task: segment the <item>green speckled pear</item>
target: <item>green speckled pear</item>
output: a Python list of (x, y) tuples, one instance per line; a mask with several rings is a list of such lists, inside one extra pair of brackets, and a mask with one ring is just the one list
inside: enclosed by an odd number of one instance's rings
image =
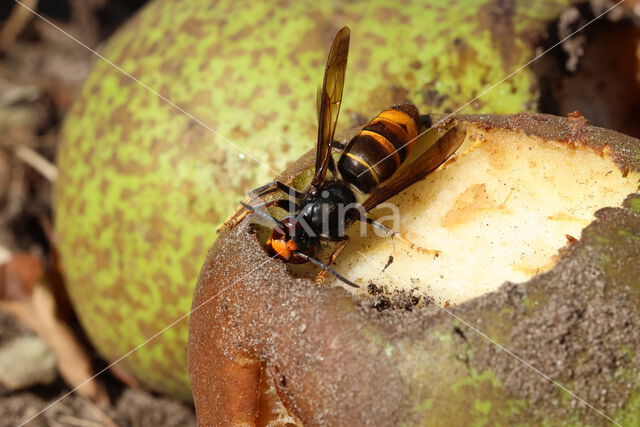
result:
[[(60, 172), (55, 195), (56, 227), (69, 293), (88, 336), (103, 356), (113, 361), (145, 341), (154, 338), (119, 364), (153, 390), (189, 399), (190, 389), (187, 374), (187, 317), (196, 277), (208, 248), (216, 238), (215, 229), (249, 189), (267, 181), (290, 162), (314, 147), (316, 128), (315, 96), (332, 37), (344, 25), (351, 26), (352, 39), (339, 131), (367, 119), (392, 104), (410, 99), (424, 112), (453, 112), (533, 57), (535, 44), (569, 1), (408, 1), (393, 3), (377, 0), (343, 2), (158, 0), (148, 5), (106, 44), (101, 54), (131, 76), (98, 59), (65, 123), (58, 162)], [(537, 98), (535, 76), (526, 68), (469, 105), (462, 111), (504, 113), (535, 110)]]

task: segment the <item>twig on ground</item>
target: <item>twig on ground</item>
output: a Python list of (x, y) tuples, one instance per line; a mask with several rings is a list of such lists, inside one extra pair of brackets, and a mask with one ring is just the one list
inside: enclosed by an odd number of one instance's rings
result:
[(39, 172), (52, 183), (56, 180), (58, 173), (56, 166), (54, 165), (34, 150), (28, 147), (22, 145), (15, 148), (15, 152), (16, 156)]
[[(4, 25), (0, 30), (0, 53), (5, 52), (13, 43), (27, 24), (33, 18), (33, 14), (26, 8), (15, 3), (10, 15)], [(37, 8), (38, 0), (23, 0), (23, 3), (28, 7), (34, 10)]]

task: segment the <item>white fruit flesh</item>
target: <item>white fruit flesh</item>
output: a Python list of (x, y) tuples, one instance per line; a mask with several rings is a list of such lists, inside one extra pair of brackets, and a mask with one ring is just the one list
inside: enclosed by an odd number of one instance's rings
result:
[[(337, 262), (336, 270), (363, 287), (355, 292), (365, 292), (368, 283), (386, 286), (388, 290), (400, 289), (417, 291), (431, 295), (438, 304), (459, 303), (496, 289), (506, 281), (521, 282), (552, 267), (558, 258), (558, 250), (567, 244), (567, 234), (579, 239), (582, 229), (592, 221), (594, 212), (602, 207), (619, 205), (626, 196), (638, 189), (638, 175), (632, 173), (625, 178), (610, 159), (583, 147), (573, 148), (568, 145), (525, 135), (521, 132), (493, 129), (485, 130), (470, 124), (459, 158), (390, 200), (400, 211), (399, 229), (405, 236), (419, 246), (440, 251), (440, 256), (435, 258), (410, 248), (397, 240), (381, 237), (369, 228), (367, 237), (359, 236), (359, 225), (354, 225), (350, 231), (351, 241)], [(389, 209), (380, 212), (372, 211), (372, 216), (388, 216)], [(329, 276), (327, 283), (340, 285), (339, 281)], [(391, 255), (394, 260), (383, 272)]]

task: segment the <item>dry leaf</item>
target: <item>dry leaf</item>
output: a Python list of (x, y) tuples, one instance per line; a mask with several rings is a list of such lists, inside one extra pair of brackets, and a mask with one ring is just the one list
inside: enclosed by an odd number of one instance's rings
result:
[(44, 270), (41, 261), (32, 255), (22, 253), (13, 255), (8, 262), (0, 266), (0, 300), (23, 300), (29, 298), (36, 283), (44, 276)]
[[(15, 262), (15, 258), (3, 266), (5, 270), (4, 290), (0, 303), (0, 307), (15, 316), (25, 325), (42, 338), (56, 355), (60, 374), (69, 385), (98, 404), (108, 404), (108, 396), (104, 387), (97, 379), (91, 378), (94, 374), (89, 357), (85, 349), (79, 341), (67, 323), (58, 316), (56, 300), (50, 288), (41, 281), (33, 283), (35, 277), (42, 278), (42, 268), (38, 272), (32, 259), (24, 256)], [(27, 269), (31, 266), (32, 270)]]

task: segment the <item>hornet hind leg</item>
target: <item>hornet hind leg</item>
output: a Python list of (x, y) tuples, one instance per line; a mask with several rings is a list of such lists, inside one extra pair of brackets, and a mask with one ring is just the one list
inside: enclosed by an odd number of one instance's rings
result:
[[(370, 218), (365, 217), (364, 221), (376, 228), (388, 234), (397, 239), (411, 248), (425, 254), (438, 257), (441, 251), (421, 247), (415, 244), (406, 238), (401, 234)], [(336, 273), (333, 269), (321, 267), (322, 271), (317, 276), (315, 280), (316, 284), (322, 284), (328, 273), (330, 273), (342, 281), (352, 286), (351, 282), (347, 281), (341, 276)], [(344, 250), (348, 242), (348, 235), (347, 238), (339, 244), (330, 256), (327, 262), (326, 267), (333, 265)]]
[(400, 233), (395, 231), (376, 221), (370, 218), (366, 217), (365, 220), (367, 223), (382, 231), (391, 235), (391, 237), (396, 239), (410, 247), (410, 248), (431, 256), (438, 257), (441, 251), (436, 250), (423, 248), (415, 244), (406, 238)]
[(305, 260), (312, 263), (317, 266), (321, 268), (322, 270), (327, 272), (331, 274), (338, 279), (350, 287), (359, 288), (359, 286), (347, 279), (331, 267), (330, 266), (315, 258), (305, 254), (301, 252), (297, 252), (298, 255)]
[[(347, 238), (339, 243), (336, 248), (330, 256), (327, 262), (327, 265), (330, 266), (334, 264), (337, 259), (341, 254), (346, 246), (348, 242), (348, 236), (344, 236)], [(328, 270), (324, 269), (316, 276), (315, 283), (319, 285), (323, 282), (329, 272)]]

